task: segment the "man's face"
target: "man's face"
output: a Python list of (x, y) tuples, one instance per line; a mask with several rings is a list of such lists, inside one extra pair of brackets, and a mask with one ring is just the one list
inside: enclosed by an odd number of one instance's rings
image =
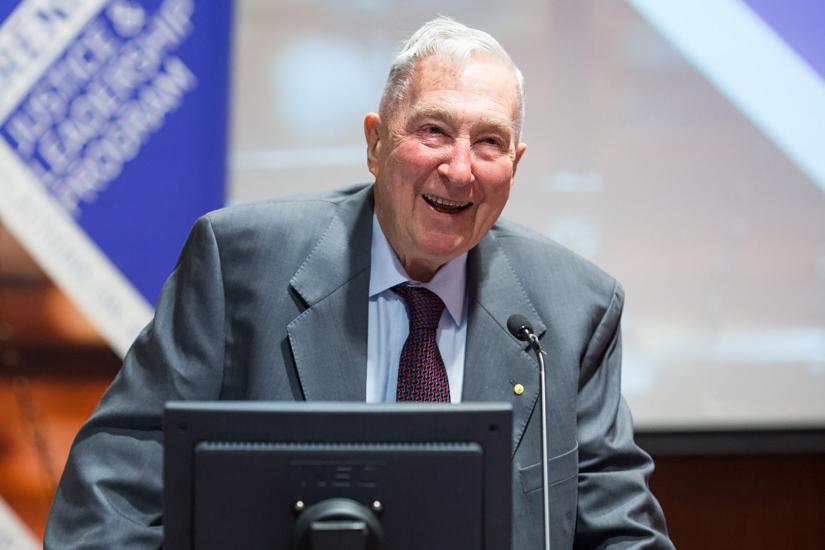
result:
[(492, 57), (474, 54), (467, 62), (458, 64), (450, 59), (433, 55), (419, 61), (404, 102), (397, 107), (388, 121), (371, 112), (365, 119), (369, 169), (376, 179), (375, 194), (376, 215), (388, 240), (410, 276), (421, 281), (428, 281), (439, 267), (474, 247), (494, 224), (506, 204), (518, 162), (527, 146), (515, 143), (515, 119), (518, 107), (515, 76), (507, 63)]

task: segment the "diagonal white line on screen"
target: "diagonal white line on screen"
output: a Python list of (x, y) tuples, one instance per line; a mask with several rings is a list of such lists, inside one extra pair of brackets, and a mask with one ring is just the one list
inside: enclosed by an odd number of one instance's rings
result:
[(822, 145), (825, 141), (825, 81), (779, 35), (740, 0), (627, 0), (657, 30), (726, 97), (766, 135), (793, 162), (817, 185), (825, 191), (825, 157), (822, 153)]

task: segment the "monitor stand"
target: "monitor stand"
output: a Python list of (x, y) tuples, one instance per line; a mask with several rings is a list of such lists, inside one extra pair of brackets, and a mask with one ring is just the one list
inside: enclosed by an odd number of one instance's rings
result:
[[(355, 500), (344, 498), (333, 498), (324, 500), (306, 508), (302, 502), (296, 503), (296, 511), (300, 514), (295, 526), (295, 550), (384, 550), (383, 531), (375, 512)], [(380, 511), (380, 502), (373, 505)]]

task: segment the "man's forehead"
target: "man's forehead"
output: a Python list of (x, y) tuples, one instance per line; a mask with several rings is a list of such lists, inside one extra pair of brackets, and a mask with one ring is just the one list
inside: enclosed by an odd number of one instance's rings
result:
[(466, 58), (462, 58), (433, 54), (418, 61), (402, 109), (407, 120), (429, 116), (448, 120), (456, 117), (446, 104), (439, 102), (437, 98), (425, 98), (428, 94), (439, 90), (468, 89), (477, 95), (489, 98), (495, 103), (501, 104), (506, 115), (497, 115), (491, 112), (486, 113), (480, 123), (489, 126), (514, 127), (518, 111), (518, 101), (517, 82), (510, 62), (487, 54), (472, 54)]
[(463, 77), (478, 72), (485, 74), (495, 74), (497, 83), (503, 87), (512, 88), (512, 92), (516, 95), (516, 80), (512, 65), (509, 61), (490, 54), (472, 52), (467, 56), (432, 54), (417, 61), (412, 76), (411, 84), (415, 88), (425, 88), (442, 85), (446, 83), (459, 83)]

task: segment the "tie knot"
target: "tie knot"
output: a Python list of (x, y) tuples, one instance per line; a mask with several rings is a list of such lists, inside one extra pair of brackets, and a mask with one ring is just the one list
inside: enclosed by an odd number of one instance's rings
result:
[(439, 296), (427, 289), (422, 287), (412, 287), (405, 283), (396, 286), (392, 288), (394, 292), (403, 298), (407, 306), (410, 325), (410, 331), (423, 329), (432, 330), (436, 330), (438, 326), (445, 305)]

